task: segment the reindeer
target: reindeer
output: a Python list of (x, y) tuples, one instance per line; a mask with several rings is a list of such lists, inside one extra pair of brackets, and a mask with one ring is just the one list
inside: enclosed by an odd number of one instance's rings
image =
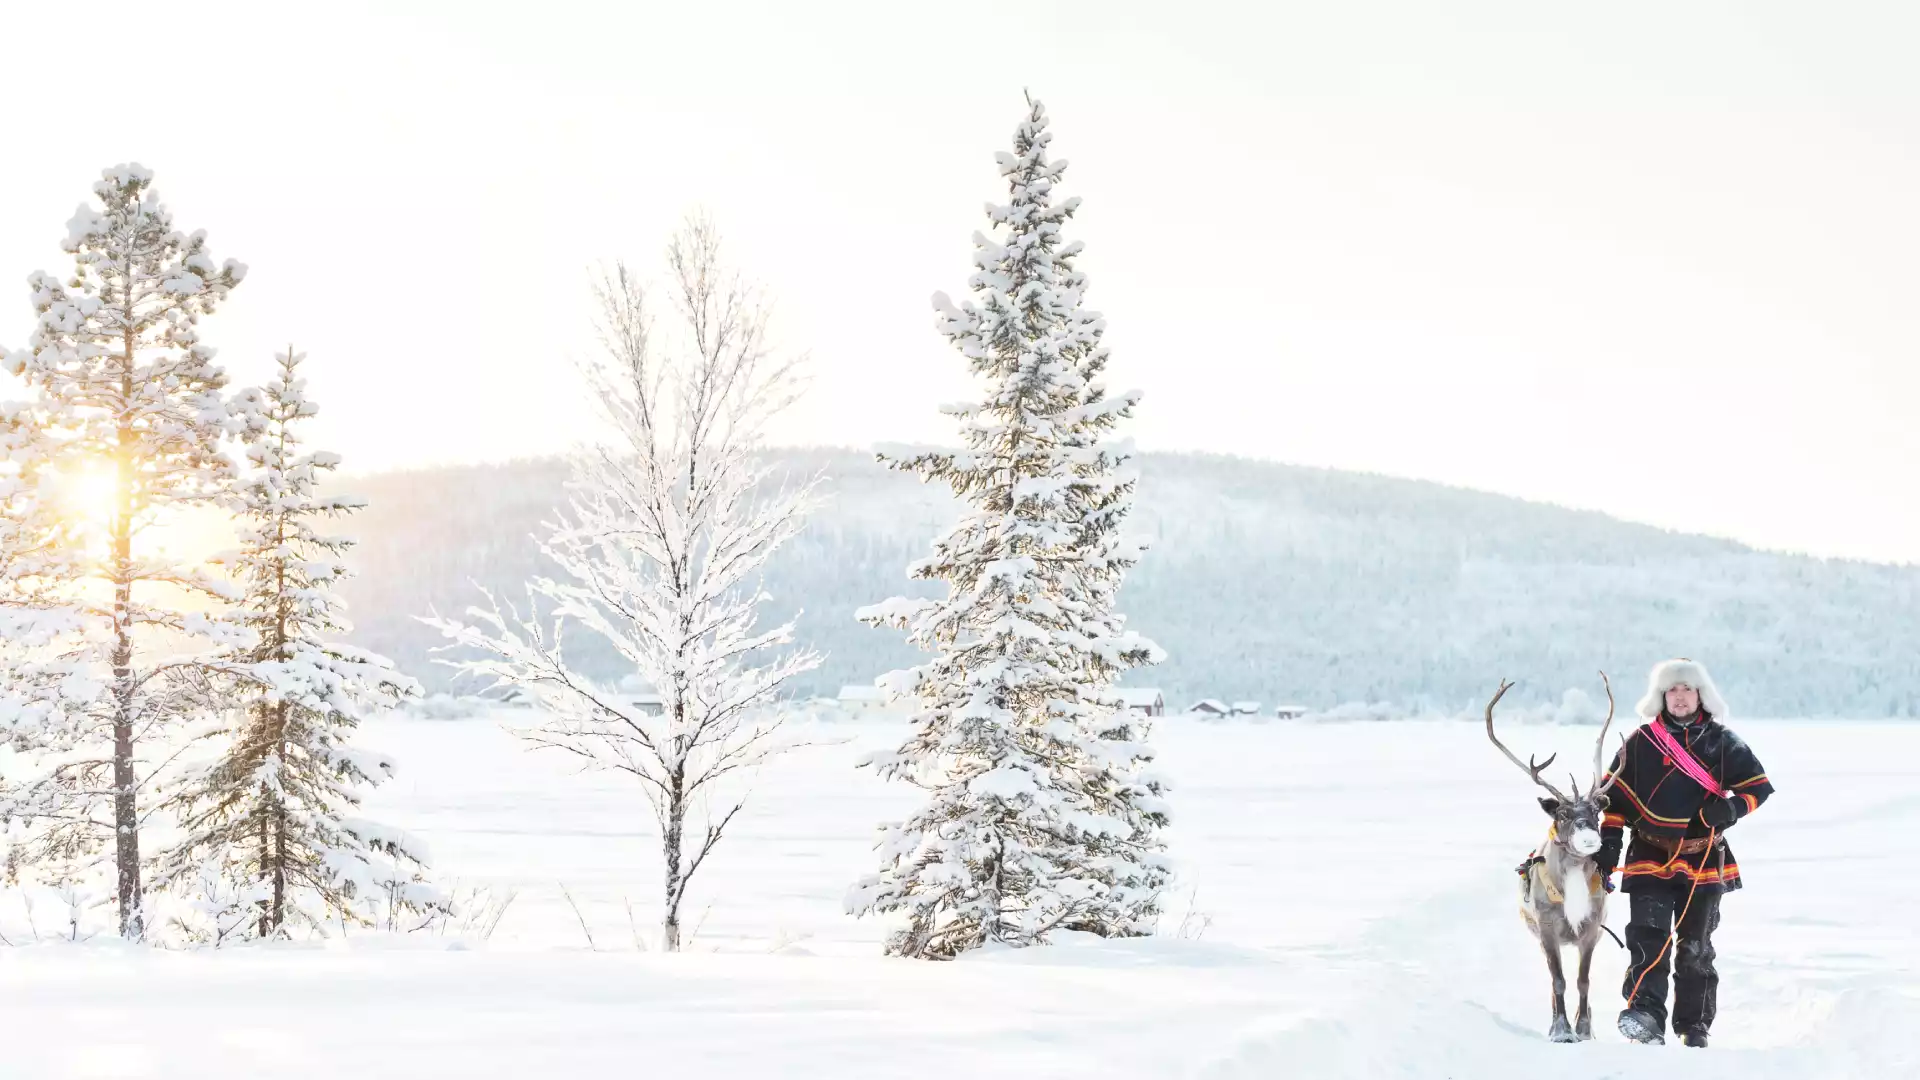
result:
[[(1603, 783), (1602, 753), (1615, 708), (1609, 683), (1601, 672), (1610, 707), (1595, 748), (1593, 782), (1584, 796), (1572, 775), (1573, 794), (1570, 799), (1540, 776), (1557, 754), (1540, 763), (1522, 763), (1494, 734), (1494, 708), (1513, 684), (1504, 680), (1486, 708), (1487, 735), (1496, 747), (1551, 795), (1538, 801), (1553, 821), (1547, 842), (1525, 868), (1521, 916), (1544, 952), (1552, 986), (1552, 1022), (1547, 1036), (1554, 1042), (1574, 1042), (1592, 1039), (1589, 978), (1592, 955), (1604, 927), (1606, 896), (1593, 858), (1601, 846), (1601, 829), (1611, 777)], [(1562, 948), (1573, 943), (1580, 949), (1577, 982), (1579, 1001), (1576, 1021), (1570, 1028), (1566, 1012)]]

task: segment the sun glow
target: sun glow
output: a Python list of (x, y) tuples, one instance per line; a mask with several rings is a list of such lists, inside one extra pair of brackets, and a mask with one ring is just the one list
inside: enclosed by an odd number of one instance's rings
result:
[(103, 528), (110, 526), (117, 516), (118, 490), (116, 471), (110, 462), (94, 461), (80, 466), (64, 476), (60, 485), (60, 500), (64, 514), (77, 523)]
[[(136, 558), (157, 558), (198, 564), (235, 546), (232, 518), (210, 505), (175, 505), (139, 509), (129, 523), (129, 552)], [(117, 472), (112, 460), (102, 458), (72, 463), (55, 475), (50, 486), (51, 504), (77, 535), (71, 538), (95, 560), (106, 557), (119, 516), (121, 494)], [(179, 601), (189, 608), (200, 606), (197, 597)]]

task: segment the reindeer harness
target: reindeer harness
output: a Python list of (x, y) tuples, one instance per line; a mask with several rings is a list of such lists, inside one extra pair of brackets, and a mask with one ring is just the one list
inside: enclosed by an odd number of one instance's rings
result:
[[(1528, 902), (1536, 880), (1550, 902), (1556, 905), (1564, 904), (1565, 898), (1561, 883), (1554, 881), (1545, 869), (1547, 860), (1544, 853), (1548, 847), (1558, 842), (1557, 827), (1550, 825), (1546, 844), (1535, 850), (1519, 868), (1522, 879), (1521, 900), (1523, 905)], [(1597, 870), (1589, 871), (1589, 896), (1600, 897), (1605, 891), (1602, 877)]]

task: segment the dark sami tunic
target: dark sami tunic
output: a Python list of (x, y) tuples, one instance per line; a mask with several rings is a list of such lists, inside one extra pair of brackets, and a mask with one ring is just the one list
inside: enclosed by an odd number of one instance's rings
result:
[[(1731, 891), (1741, 887), (1739, 867), (1721, 831), (1712, 848), (1696, 853), (1672, 855), (1644, 839), (1650, 835), (1668, 840), (1708, 836), (1710, 831), (1701, 814), (1705, 805), (1721, 796), (1709, 792), (1668, 759), (1643, 727), (1632, 732), (1607, 774), (1616, 778), (1608, 793), (1609, 805), (1602, 827), (1603, 844), (1596, 860), (1603, 874), (1619, 864), (1624, 828), (1635, 831), (1622, 871), (1622, 890), (1633, 894), (1638, 883), (1679, 879), (1701, 892)], [(1700, 719), (1683, 725), (1667, 719), (1656, 719), (1707, 768), (1724, 789), (1732, 789), (1735, 814), (1744, 819), (1774, 792), (1761, 764), (1741, 738), (1703, 712)]]

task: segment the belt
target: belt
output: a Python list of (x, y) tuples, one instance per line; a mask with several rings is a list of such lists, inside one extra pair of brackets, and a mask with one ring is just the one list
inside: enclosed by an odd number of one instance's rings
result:
[(1640, 834), (1637, 838), (1671, 856), (1679, 854), (1696, 854), (1707, 850), (1711, 837), (1695, 837), (1677, 840), (1650, 834)]

